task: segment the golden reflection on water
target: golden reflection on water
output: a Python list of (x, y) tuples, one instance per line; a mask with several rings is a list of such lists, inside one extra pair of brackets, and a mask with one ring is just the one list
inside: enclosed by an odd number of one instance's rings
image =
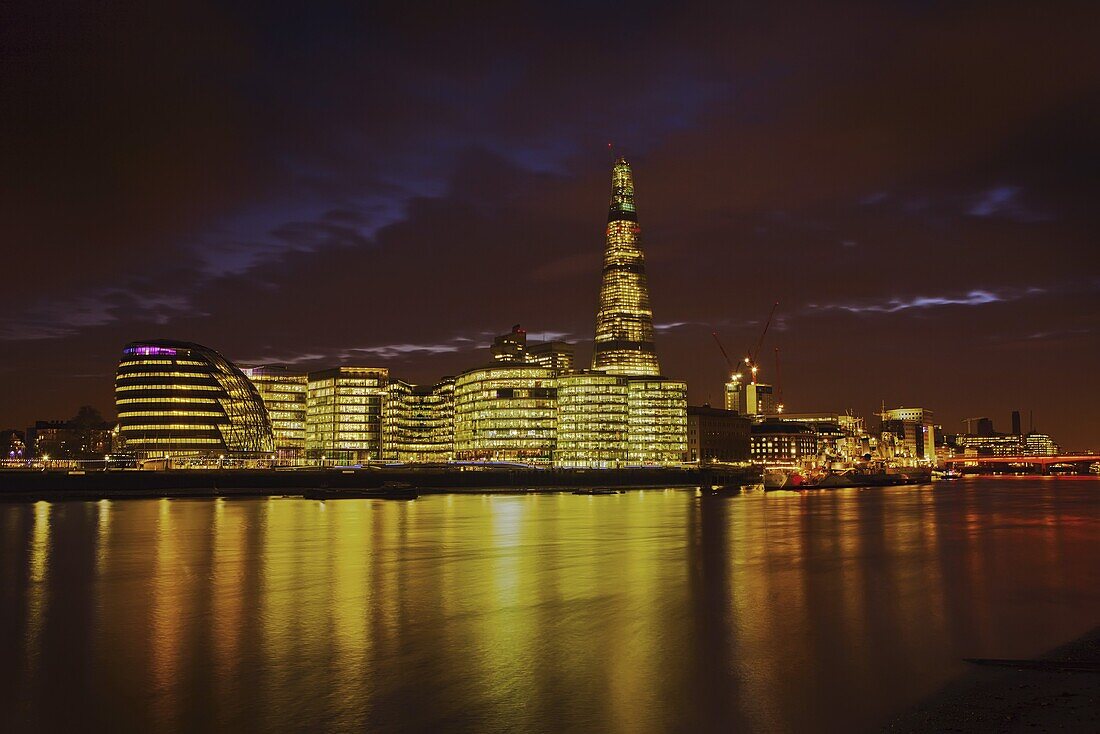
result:
[(27, 596), (27, 625), (25, 655), (26, 677), (28, 681), (34, 681), (38, 674), (42, 633), (47, 613), (48, 597), (48, 588), (47, 584), (50, 554), (51, 504), (41, 501), (34, 504), (32, 539), (29, 558), (29, 590)]
[[(537, 729), (642, 732), (741, 728), (784, 731), (868, 727), (957, 674), (962, 656), (1030, 656), (1088, 629), (1100, 611), (1093, 559), (1100, 548), (1094, 488), (967, 482), (965, 487), (758, 494), (726, 499), (670, 490), (604, 496), (540, 495), (427, 496), (413, 502), (270, 499), (106, 502), (58, 515), (49, 503), (2, 507), (4, 531), (23, 537), (22, 545), (5, 539), (0, 624), (22, 632), (0, 669), (15, 685), (0, 689), (28, 703), (0, 702), (17, 729), (66, 720), (89, 728), (123, 721), (131, 729), (238, 730), (247, 729), (500, 731)], [(59, 671), (87, 676), (85, 684), (53, 690)]]

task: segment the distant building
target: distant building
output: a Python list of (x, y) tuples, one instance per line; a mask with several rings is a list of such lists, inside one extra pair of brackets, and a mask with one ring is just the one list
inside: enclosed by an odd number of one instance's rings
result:
[(843, 413), (805, 413), (786, 413), (767, 416), (763, 419), (769, 422), (799, 423), (813, 428), (816, 434), (818, 443), (817, 453), (826, 460), (847, 462), (860, 460), (868, 450), (863, 419)]
[(1052, 439), (1049, 435), (1038, 433), (1028, 433), (1023, 439), (1023, 454), (1029, 456), (1056, 456), (1059, 452), (1059, 447)]
[(896, 458), (931, 462), (935, 462), (935, 435), (932, 411), (921, 408), (902, 407), (885, 411), (882, 415), (882, 419), (880, 447), (885, 448), (885, 458)]
[(18, 462), (28, 458), (26, 448), (25, 433), (12, 429), (8, 429), (0, 432), (0, 461), (7, 461)]
[(804, 465), (815, 463), (818, 457), (818, 436), (813, 427), (802, 423), (768, 420), (751, 426), (750, 443), (750, 454), (753, 461), (768, 464), (791, 464)]
[(968, 435), (960, 435), (955, 438), (955, 444), (958, 452), (965, 456), (992, 457), (1006, 457), (1023, 455), (1021, 437), (1016, 435), (998, 435), (990, 436)]
[(687, 428), (688, 462), (742, 462), (750, 460), (750, 431), (752, 420), (733, 411), (707, 406), (687, 406)]
[(490, 348), (492, 359), (496, 362), (503, 362), (522, 363), (527, 361), (527, 344), (526, 331), (518, 323), (506, 334), (495, 337)]
[(241, 370), (212, 349), (193, 343), (163, 340), (130, 343), (124, 349), (116, 376), (115, 389), (120, 434), (124, 450), (141, 458), (160, 457), (186, 457), (271, 458), (275, 449), (271, 424), (259, 392)]
[(25, 431), (26, 444), (21, 440), (9, 441), (6, 458), (16, 459), (20, 458), (53, 459), (88, 460), (101, 459), (111, 451), (111, 424), (105, 422), (90, 426), (80, 426), (71, 421), (38, 421)]
[(305, 434), (308, 379), (306, 373), (294, 371), (283, 365), (268, 365), (249, 368), (242, 368), (242, 372), (249, 378), (259, 393), (267, 410), (274, 437), (276, 456), (281, 459), (297, 459), (305, 456)]
[(357, 463), (380, 460), (382, 456), (383, 423), (382, 418), (388, 390), (388, 369), (374, 367), (343, 366), (308, 373), (305, 445), (308, 456), (345, 463)]
[(493, 362), (520, 363), (531, 364), (554, 370), (559, 373), (572, 372), (574, 365), (574, 346), (564, 341), (528, 342), (526, 331), (517, 323), (508, 333), (495, 337), (490, 348)]
[(560, 374), (571, 372), (574, 368), (574, 349), (573, 345), (563, 341), (547, 341), (527, 344), (527, 362), (543, 367), (554, 370)]
[(733, 377), (725, 386), (725, 406), (727, 410), (735, 411), (742, 415), (750, 416), (765, 415), (773, 415), (779, 413), (779, 405), (771, 385), (762, 383), (744, 382), (738, 377)]

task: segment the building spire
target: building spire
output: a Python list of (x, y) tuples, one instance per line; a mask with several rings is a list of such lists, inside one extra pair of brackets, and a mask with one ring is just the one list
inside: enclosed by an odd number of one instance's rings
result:
[(654, 343), (654, 329), (644, 265), (644, 256), (638, 244), (640, 229), (638, 225), (634, 197), (634, 187), (631, 168), (621, 155), (615, 162), (612, 172), (612, 190), (606, 236), (606, 245), (599, 310), (597, 316), (593, 362), (593, 368), (613, 374), (655, 376), (660, 374)]

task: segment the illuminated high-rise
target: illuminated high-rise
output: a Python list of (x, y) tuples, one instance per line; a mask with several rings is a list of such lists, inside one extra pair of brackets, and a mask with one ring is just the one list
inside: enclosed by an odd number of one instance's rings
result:
[(248, 368), (242, 368), (242, 372), (249, 378), (261, 396), (268, 413), (274, 437), (276, 454), (279, 459), (293, 460), (303, 457), (305, 449), (305, 427), (307, 404), (307, 373), (294, 371), (283, 365), (265, 365)]
[(416, 385), (400, 380), (390, 380), (383, 420), (383, 458), (390, 461), (409, 462), (446, 462), (454, 459), (454, 403), (455, 381), (453, 377), (447, 377), (433, 385)]
[(639, 229), (634, 200), (634, 189), (631, 168), (621, 156), (614, 165), (612, 179), (613, 186), (606, 233), (606, 246), (594, 345), (592, 369), (618, 375), (657, 376), (660, 372), (654, 344), (654, 328), (644, 264), (644, 256), (639, 244)]
[(388, 390), (388, 371), (384, 368), (343, 366), (308, 374), (305, 437), (305, 448), (310, 457), (353, 463), (382, 459), (383, 412)]

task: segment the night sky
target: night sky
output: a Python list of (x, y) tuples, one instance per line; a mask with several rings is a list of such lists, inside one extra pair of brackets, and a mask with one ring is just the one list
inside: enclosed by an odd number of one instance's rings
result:
[(283, 362), (310, 368), (341, 363), (384, 366), (403, 379), (428, 382), (481, 363), (488, 338), (521, 322), (531, 334), (576, 341), (581, 363), (590, 358), (613, 158), (622, 154), (632, 163), (663, 372), (690, 383), (692, 403), (720, 403), (726, 368), (710, 332), (740, 355), (754, 344), (773, 300), (781, 302), (762, 360), (765, 380), (774, 380), (773, 346), (781, 347), (783, 395), (790, 410), (852, 410), (868, 416), (881, 404), (926, 406), (952, 432), (963, 417), (989, 415), (1004, 432), (1015, 407), (1068, 449), (1100, 448), (1100, 69), (1096, 4), (903, 2), (735, 5), (547, 3), (210, 4), (191, 2), (40, 4), (6, 14), (0, 26), (2, 288), (0, 292), (0, 428), (71, 416), (85, 402), (113, 415), (113, 374), (122, 345), (134, 339), (171, 338), (201, 342), (240, 363)]

